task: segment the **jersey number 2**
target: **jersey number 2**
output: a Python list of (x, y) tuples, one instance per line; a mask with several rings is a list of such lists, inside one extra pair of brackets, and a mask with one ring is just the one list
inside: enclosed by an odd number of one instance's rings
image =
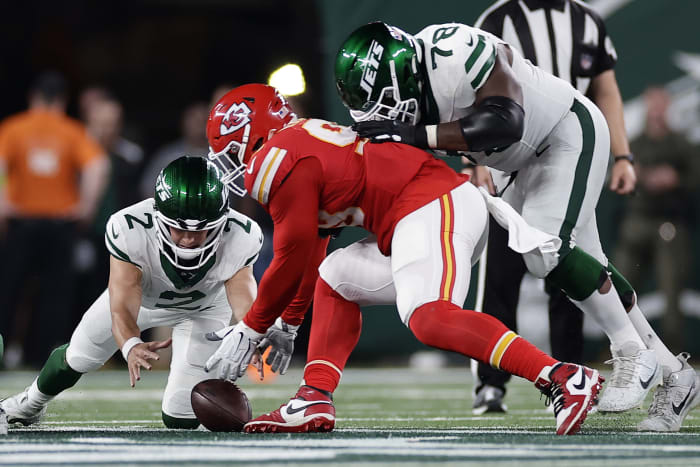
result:
[(190, 304), (205, 297), (205, 294), (199, 291), (195, 290), (187, 293), (180, 293), (172, 291), (165, 291), (160, 294), (159, 299), (167, 300), (171, 303), (156, 303), (155, 307), (164, 308), (177, 309), (191, 311), (199, 309), (199, 306), (191, 306), (193, 307), (184, 306)]

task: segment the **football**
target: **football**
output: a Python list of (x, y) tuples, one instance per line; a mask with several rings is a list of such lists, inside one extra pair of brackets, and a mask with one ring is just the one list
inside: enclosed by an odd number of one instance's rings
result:
[(245, 424), (252, 418), (252, 409), (248, 399), (244, 392), (232, 382), (218, 379), (210, 379), (198, 383), (191, 391), (191, 403), (196, 417), (204, 427), (213, 432), (240, 432)]

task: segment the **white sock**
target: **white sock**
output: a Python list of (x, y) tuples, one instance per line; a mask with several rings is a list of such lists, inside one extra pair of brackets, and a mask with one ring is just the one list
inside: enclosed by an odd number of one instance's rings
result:
[(586, 315), (592, 317), (596, 323), (600, 326), (608, 337), (613, 348), (620, 348), (624, 343), (632, 341), (637, 343), (641, 349), (647, 349), (646, 345), (640, 337), (626, 312), (612, 283), (610, 289), (606, 294), (601, 293), (597, 290), (590, 296), (582, 301), (578, 301), (572, 300)]
[(38, 383), (38, 378), (33, 381), (27, 392), (28, 394), (28, 402), (32, 408), (39, 409), (47, 405), (55, 396), (47, 395), (41, 392), (38, 388), (37, 381)]
[(644, 342), (647, 348), (654, 350), (660, 365), (664, 367), (664, 376), (668, 376), (668, 372), (675, 372), (681, 370), (682, 364), (669, 350), (657, 335), (636, 303), (628, 314), (633, 325)]

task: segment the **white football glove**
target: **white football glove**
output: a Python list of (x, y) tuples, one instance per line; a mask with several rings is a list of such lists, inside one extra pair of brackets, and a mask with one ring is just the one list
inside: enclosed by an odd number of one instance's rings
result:
[(294, 342), (299, 326), (290, 325), (285, 322), (279, 316), (274, 324), (269, 327), (263, 339), (258, 346), (258, 348), (262, 354), (268, 347), (272, 347), (266, 361), (267, 364), (271, 366), (271, 370), (280, 374), (285, 374), (289, 366), (294, 348)]
[(249, 364), (256, 350), (257, 345), (264, 334), (258, 332), (249, 327), (242, 321), (233, 326), (227, 326), (215, 332), (206, 333), (206, 339), (212, 341), (222, 341), (219, 347), (216, 351), (206, 362), (204, 368), (207, 373), (218, 365), (216, 376), (220, 379), (227, 379), (234, 381), (239, 377), (244, 375)]

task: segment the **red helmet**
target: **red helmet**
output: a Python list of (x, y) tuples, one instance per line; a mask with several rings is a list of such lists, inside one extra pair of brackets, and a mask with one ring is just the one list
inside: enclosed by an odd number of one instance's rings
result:
[(247, 192), (234, 182), (243, 175), (251, 154), (257, 150), (277, 131), (293, 120), (296, 116), (286, 100), (274, 87), (262, 84), (248, 84), (233, 89), (220, 98), (210, 112), (207, 124), (207, 136), (210, 148), (208, 157), (222, 172), (222, 181), (235, 193), (242, 196)]

